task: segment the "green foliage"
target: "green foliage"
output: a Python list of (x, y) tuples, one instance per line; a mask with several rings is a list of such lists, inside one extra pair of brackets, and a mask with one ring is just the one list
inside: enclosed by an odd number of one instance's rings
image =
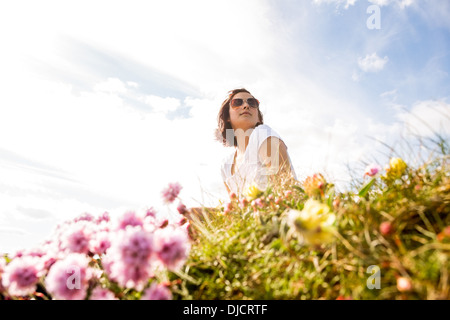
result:
[[(306, 188), (301, 183), (266, 190), (262, 196), (245, 205), (237, 199), (231, 200), (231, 211), (222, 206), (209, 210), (209, 214), (202, 219), (193, 219), (190, 226), (193, 242), (190, 256), (182, 272), (169, 274), (175, 299), (240, 299), (401, 299), (449, 299), (450, 203), (450, 184), (449, 157), (441, 156), (416, 168), (401, 166), (400, 171), (393, 167), (384, 175), (375, 176), (354, 191), (337, 194), (332, 183), (324, 182), (323, 177), (318, 175), (310, 179)], [(305, 209), (304, 203), (310, 198), (314, 198), (329, 207), (336, 217), (334, 239), (331, 243), (312, 246), (303, 241), (302, 232), (293, 227), (288, 214), (291, 209), (300, 211)], [(368, 289), (367, 282), (371, 274), (367, 270), (372, 264), (380, 268), (380, 288)]]

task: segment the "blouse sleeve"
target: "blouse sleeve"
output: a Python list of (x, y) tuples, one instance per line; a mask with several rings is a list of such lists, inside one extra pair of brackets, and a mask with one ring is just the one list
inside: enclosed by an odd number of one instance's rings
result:
[(280, 135), (274, 130), (269, 127), (270, 126), (264, 125), (260, 125), (262, 126), (256, 127), (260, 129), (256, 132), (258, 133), (257, 140), (257, 151), (259, 154), (259, 151), (264, 141), (270, 137), (275, 137), (281, 140), (282, 140)]
[[(258, 130), (257, 151), (259, 156), (260, 147), (267, 138), (271, 137), (275, 137), (282, 141), (284, 141), (283, 140), (279, 134), (268, 126), (264, 125), (260, 126), (262, 130)], [(291, 172), (295, 180), (297, 180), (297, 176), (294, 169), (289, 153), (288, 154), (288, 160), (290, 164), (290, 166)], [(288, 148), (286, 144), (286, 149)]]

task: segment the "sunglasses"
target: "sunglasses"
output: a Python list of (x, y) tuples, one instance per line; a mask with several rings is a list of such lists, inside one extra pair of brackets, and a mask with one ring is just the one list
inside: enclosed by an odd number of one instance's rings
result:
[(236, 98), (231, 100), (230, 104), (232, 108), (236, 108), (241, 106), (245, 103), (243, 102), (246, 101), (249, 106), (253, 108), (258, 108), (259, 104), (259, 101), (255, 98), (249, 98), (245, 100), (244, 99), (240, 98)]

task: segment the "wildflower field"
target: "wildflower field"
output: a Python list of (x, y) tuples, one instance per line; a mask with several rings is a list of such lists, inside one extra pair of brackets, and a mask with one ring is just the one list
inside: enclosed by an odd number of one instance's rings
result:
[(167, 219), (151, 207), (144, 212), (129, 211), (114, 220), (107, 213), (97, 216), (86, 214), (58, 226), (48, 240), (36, 248), (30, 248), (0, 258), (0, 299), (106, 299), (129, 300), (147, 299), (202, 300), (245, 300), (262, 299), (293, 300), (326, 299), (379, 300), (418, 299), (422, 300), (449, 299), (450, 217), (450, 178), (448, 149), (443, 150), (418, 165), (413, 165), (399, 157), (391, 157), (387, 163), (369, 165), (349, 191), (340, 192), (320, 172), (295, 183), (281, 184), (260, 191), (256, 185), (249, 188), (244, 197), (231, 196), (228, 202), (194, 212), (182, 204), (182, 187), (176, 183), (170, 184), (161, 194), (169, 205), (176, 207), (178, 219)]

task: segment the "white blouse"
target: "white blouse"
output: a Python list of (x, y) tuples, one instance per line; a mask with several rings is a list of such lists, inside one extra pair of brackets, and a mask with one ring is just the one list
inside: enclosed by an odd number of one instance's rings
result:
[[(282, 140), (279, 134), (268, 126), (264, 124), (255, 127), (249, 137), (249, 142), (244, 154), (244, 160), (240, 166), (235, 165), (235, 172), (233, 176), (231, 171), (236, 151), (234, 147), (232, 152), (223, 159), (221, 169), (221, 173), (223, 180), (230, 190), (230, 192), (233, 192), (237, 195), (241, 195), (252, 183), (256, 183), (260, 190), (266, 190), (268, 183), (268, 169), (262, 165), (259, 155), (260, 147), (267, 138), (271, 137), (275, 137)], [(291, 160), (288, 153), (288, 158), (290, 165), (292, 174), (295, 180), (297, 179)]]

